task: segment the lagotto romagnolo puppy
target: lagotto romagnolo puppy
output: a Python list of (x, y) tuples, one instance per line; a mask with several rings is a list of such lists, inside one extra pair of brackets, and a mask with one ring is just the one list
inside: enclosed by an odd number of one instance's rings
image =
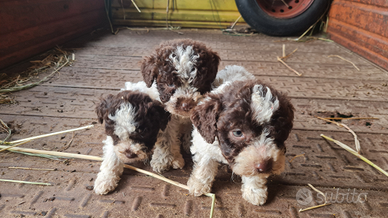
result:
[(164, 171), (172, 167), (176, 169), (184, 167), (184, 161), (180, 152), (180, 145), (182, 144), (186, 151), (189, 151), (192, 127), (190, 116), (191, 112), (203, 95), (211, 90), (211, 85), (216, 76), (220, 59), (217, 53), (213, 51), (202, 43), (189, 39), (183, 39), (163, 42), (151, 55), (144, 58), (141, 66), (141, 70), (143, 78), (148, 87), (156, 84), (160, 99), (165, 106), (166, 110), (172, 114), (166, 130), (163, 136), (159, 137), (150, 163), (154, 171), (159, 172)]
[(194, 127), (191, 150), (194, 163), (193, 170), (188, 182), (190, 193), (199, 196), (210, 191), (220, 162), (229, 165), (233, 172), (242, 177), (242, 195), (244, 199), (255, 205), (263, 205), (267, 198), (267, 178), (272, 174), (279, 174), (285, 169), (285, 142), (293, 126), (294, 108), (286, 96), (267, 85), (255, 80), (227, 82), (215, 89), (204, 98), (193, 111), (191, 117)]
[(101, 123), (105, 122), (105, 130), (107, 137), (104, 141), (103, 154), (103, 161), (101, 165), (100, 170), (95, 181), (94, 188), (95, 193), (100, 194), (106, 194), (116, 188), (124, 169), (124, 163), (132, 163), (135, 161), (147, 161), (152, 151), (158, 135), (161, 131), (165, 130), (169, 117), (169, 113), (164, 110), (164, 106), (157, 98), (158, 94), (146, 87), (145, 82), (140, 82), (136, 84), (130, 83), (126, 83), (126, 89), (131, 89), (126, 91), (122, 91), (116, 95), (109, 95), (101, 100), (96, 109), (99, 122)]

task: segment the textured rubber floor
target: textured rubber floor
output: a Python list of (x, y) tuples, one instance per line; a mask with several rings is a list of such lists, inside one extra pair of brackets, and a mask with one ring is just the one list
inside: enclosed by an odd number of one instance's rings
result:
[[(269, 198), (265, 206), (254, 206), (241, 199), (241, 179), (232, 175), (226, 166), (221, 166), (212, 190), (217, 197), (214, 217), (384, 217), (388, 212), (388, 178), (356, 157), (333, 144), (322, 139), (319, 134), (325, 134), (354, 147), (354, 138), (347, 130), (321, 120), (315, 117), (346, 116), (379, 118), (374, 120), (348, 120), (342, 122), (356, 132), (361, 143), (362, 154), (384, 169), (388, 171), (388, 74), (364, 59), (331, 42), (315, 41), (300, 43), (290, 41), (285, 38), (274, 38), (258, 34), (247, 37), (223, 35), (219, 30), (180, 30), (183, 36), (171, 31), (155, 30), (147, 31), (123, 30), (117, 35), (102, 31), (76, 39), (64, 47), (74, 49), (76, 60), (71, 67), (65, 67), (49, 81), (31, 89), (10, 94), (18, 103), (11, 105), (0, 105), (0, 118), (13, 128), (12, 140), (73, 128), (90, 124), (96, 124), (93, 129), (55, 136), (34, 141), (22, 146), (32, 148), (102, 156), (102, 141), (105, 137), (102, 125), (97, 124), (94, 108), (100, 97), (112, 93), (117, 93), (126, 81), (141, 81), (139, 60), (148, 54), (162, 41), (179, 38), (190, 38), (204, 42), (219, 53), (222, 60), (220, 68), (232, 64), (242, 65), (260, 79), (271, 84), (278, 89), (288, 93), (296, 109), (295, 128), (287, 141), (286, 170), (280, 176), (272, 177), (269, 183)], [(211, 199), (207, 197), (192, 197), (187, 191), (164, 182), (129, 170), (125, 171), (118, 188), (112, 193), (105, 196), (98, 196), (91, 190), (99, 168), (100, 162), (70, 159), (55, 160), (12, 153), (2, 152), (0, 156), (0, 178), (31, 181), (50, 182), (54, 186), (42, 186), (0, 182), (0, 217), (67, 217), (71, 218), (102, 217), (209, 217)], [(185, 184), (191, 172), (191, 163), (188, 155), (187, 164), (183, 170), (174, 170), (164, 173), (166, 177)], [(276, 60), (276, 56), (282, 56), (282, 44), (286, 44), (286, 53), (299, 49), (285, 61), (303, 75), (299, 77)], [(331, 205), (304, 212), (297, 212), (302, 208), (321, 204), (323, 198), (306, 185), (311, 184), (325, 193)], [(24, 167), (54, 169), (41, 171), (14, 169), (8, 167)], [(338, 55), (351, 61), (361, 69), (357, 71), (351, 63), (330, 55)], [(151, 170), (149, 166), (138, 163), (137, 167)], [(5, 133), (0, 133), (0, 139), (5, 138)], [(20, 65), (11, 70), (20, 69)]]

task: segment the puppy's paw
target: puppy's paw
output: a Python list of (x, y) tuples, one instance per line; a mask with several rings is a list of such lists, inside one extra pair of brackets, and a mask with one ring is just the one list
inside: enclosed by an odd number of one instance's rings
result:
[(178, 157), (176, 157), (173, 161), (172, 159), (172, 164), (171, 162), (173, 169), (182, 169), (184, 167), (185, 163), (185, 162), (182, 156)]
[(204, 194), (209, 193), (211, 190), (211, 183), (209, 184), (203, 183), (196, 178), (192, 176), (189, 179), (187, 184), (189, 188), (189, 193), (195, 196), (200, 196)]
[(168, 170), (170, 167), (170, 161), (168, 161), (168, 158), (153, 158), (150, 162), (150, 164), (154, 172), (161, 173)]
[(100, 195), (104, 195), (112, 191), (117, 187), (119, 180), (119, 179), (112, 177), (101, 176), (97, 176), (97, 179), (95, 180), (94, 187), (94, 191), (95, 193)]
[(265, 204), (268, 194), (267, 189), (268, 188), (264, 186), (263, 188), (251, 188), (247, 187), (243, 189), (242, 190), (242, 197), (247, 201), (254, 205), (261, 205)]

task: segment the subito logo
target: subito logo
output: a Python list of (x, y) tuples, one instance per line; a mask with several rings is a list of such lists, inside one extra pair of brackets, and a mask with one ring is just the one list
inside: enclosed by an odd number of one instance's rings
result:
[(296, 198), (297, 202), (301, 205), (307, 205), (311, 203), (313, 199), (312, 193), (309, 189), (305, 188), (300, 189), (297, 193), (296, 196)]

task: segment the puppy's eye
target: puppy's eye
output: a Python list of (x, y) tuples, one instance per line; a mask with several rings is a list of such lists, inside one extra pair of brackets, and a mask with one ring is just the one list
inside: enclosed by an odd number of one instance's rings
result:
[(136, 131), (138, 133), (142, 133), (146, 131), (146, 128), (137, 128)]
[(172, 84), (168, 84), (168, 87), (172, 87), (171, 88), (175, 87), (175, 84), (171, 83)]
[(239, 130), (233, 130), (232, 132), (233, 136), (238, 137), (240, 138), (244, 136), (244, 135), (242, 131), (238, 129)]

